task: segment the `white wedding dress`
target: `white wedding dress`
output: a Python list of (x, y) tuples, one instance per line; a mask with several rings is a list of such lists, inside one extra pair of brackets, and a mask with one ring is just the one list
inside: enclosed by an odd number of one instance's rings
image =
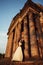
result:
[(19, 46), (16, 50), (14, 54), (13, 53), (12, 61), (23, 61), (23, 55), (21, 46)]

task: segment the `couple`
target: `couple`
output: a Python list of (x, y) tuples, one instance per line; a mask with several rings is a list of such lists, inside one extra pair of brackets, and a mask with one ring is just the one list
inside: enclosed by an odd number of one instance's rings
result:
[(23, 61), (24, 59), (24, 40), (22, 41), (21, 39), (19, 42), (19, 45), (14, 54), (13, 53), (12, 61)]

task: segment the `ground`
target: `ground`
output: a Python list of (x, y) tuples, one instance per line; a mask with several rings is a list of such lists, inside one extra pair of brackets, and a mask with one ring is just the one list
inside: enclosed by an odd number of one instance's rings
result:
[(39, 60), (35, 60), (33, 61), (29, 60), (31, 61), (19, 62), (14, 62), (13, 60), (13, 62), (9, 59), (5, 58), (0, 60), (0, 65), (43, 65), (43, 59)]

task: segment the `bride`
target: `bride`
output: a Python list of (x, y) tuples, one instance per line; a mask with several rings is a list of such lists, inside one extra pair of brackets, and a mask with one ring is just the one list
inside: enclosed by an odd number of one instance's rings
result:
[(23, 55), (21, 46), (22, 46), (21, 40), (19, 43), (19, 47), (18, 47), (13, 55), (12, 60), (13, 61), (23, 61)]

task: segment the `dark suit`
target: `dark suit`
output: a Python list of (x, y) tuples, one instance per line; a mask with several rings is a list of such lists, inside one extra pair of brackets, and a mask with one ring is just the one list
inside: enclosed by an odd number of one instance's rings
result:
[(24, 60), (24, 54), (25, 44), (24, 40), (20, 42), (23, 44), (21, 45), (23, 54), (23, 62)]

